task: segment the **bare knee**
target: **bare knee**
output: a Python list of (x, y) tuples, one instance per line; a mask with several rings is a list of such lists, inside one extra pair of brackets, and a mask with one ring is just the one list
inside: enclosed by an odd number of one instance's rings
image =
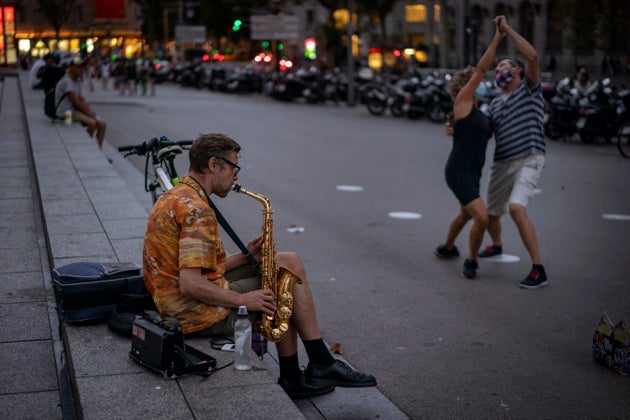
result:
[(489, 222), (489, 217), (487, 213), (482, 213), (477, 215), (474, 219), (474, 223), (479, 227), (485, 230), (488, 228)]
[(512, 219), (517, 223), (527, 218), (527, 215), (526, 208), (520, 204), (510, 203), (509, 206), (509, 212)]
[(276, 256), (279, 265), (288, 268), (292, 270), (292, 271), (301, 270), (303, 266), (301, 259), (297, 253), (291, 252), (286, 251), (284, 252), (278, 252)]
[(471, 219), (471, 215), (462, 207), (459, 212), (457, 217), (463, 222), (461, 223), (466, 223)]

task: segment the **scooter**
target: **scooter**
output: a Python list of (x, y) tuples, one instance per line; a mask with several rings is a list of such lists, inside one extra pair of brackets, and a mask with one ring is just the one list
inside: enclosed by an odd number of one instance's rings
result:
[(576, 122), (579, 117), (579, 105), (578, 107), (579, 95), (578, 90), (574, 88), (570, 88), (570, 78), (565, 78), (558, 83), (556, 96), (551, 97), (548, 101), (547, 114), (545, 118), (544, 127), (545, 134), (551, 139), (558, 139), (563, 138), (568, 139), (579, 131)]

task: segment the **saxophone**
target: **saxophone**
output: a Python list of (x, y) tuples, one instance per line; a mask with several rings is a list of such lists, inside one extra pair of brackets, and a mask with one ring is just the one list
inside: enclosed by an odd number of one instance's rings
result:
[(301, 279), (294, 273), (285, 267), (279, 267), (274, 257), (273, 223), (270, 199), (263, 195), (245, 190), (238, 184), (234, 184), (233, 191), (252, 197), (263, 205), (263, 215), (262, 240), (260, 266), (261, 278), (261, 289), (274, 291), (276, 310), (272, 316), (263, 313), (260, 321), (256, 322), (254, 326), (255, 330), (270, 341), (275, 342), (280, 341), (285, 335), (289, 326), (289, 322), (293, 309), (293, 289), (296, 283), (302, 283)]

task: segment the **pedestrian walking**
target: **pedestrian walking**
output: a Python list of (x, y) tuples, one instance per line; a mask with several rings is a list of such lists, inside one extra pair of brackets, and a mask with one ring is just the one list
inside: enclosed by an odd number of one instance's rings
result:
[(107, 57), (102, 57), (101, 60), (100, 66), (100, 70), (101, 84), (102, 90), (107, 90), (108, 88), (109, 80), (111, 72), (111, 66), (110, 62)]

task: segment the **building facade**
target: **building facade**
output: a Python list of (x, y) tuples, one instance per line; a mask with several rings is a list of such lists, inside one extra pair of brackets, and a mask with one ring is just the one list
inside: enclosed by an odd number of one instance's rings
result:
[[(427, 64), (432, 67), (454, 68), (477, 63), (494, 34), (493, 16), (505, 15), (512, 26), (535, 47), (541, 60), (542, 70), (572, 75), (577, 65), (585, 65), (593, 75), (626, 72), (630, 58), (630, 3), (626, 0), (602, 0), (598, 1), (566, 0), (442, 0), (438, 1), (398, 1), (386, 21), (390, 39), (403, 48), (424, 47), (427, 53)], [(515, 55), (516, 51), (513, 44), (503, 41), (499, 48), (499, 55)]]
[[(275, 13), (293, 14), (299, 18), (298, 38), (282, 41), (287, 47), (285, 52), (304, 58), (306, 40), (316, 40), (318, 59), (332, 61), (331, 56), (338, 62), (347, 56), (341, 50), (347, 48), (349, 39), (353, 54), (357, 59), (365, 60), (376, 69), (394, 64), (403, 57), (415, 65), (431, 68), (456, 68), (477, 62), (494, 34), (492, 18), (497, 15), (505, 15), (512, 26), (534, 45), (540, 55), (543, 71), (572, 75), (577, 65), (585, 65), (595, 77), (608, 71), (624, 71), (628, 68), (630, 45), (630, 0), (396, 0), (382, 23), (379, 17), (362, 12), (355, 1), (340, 2), (350, 8), (332, 11), (325, 8), (316, 0), (307, 0), (299, 2), (287, 1), (274, 2), (278, 9)], [(37, 0), (0, 0), (0, 5), (13, 5), (14, 23), (3, 22), (3, 42), (0, 56), (14, 61), (17, 54), (36, 56), (52, 51), (80, 51), (131, 56), (146, 48), (142, 32), (143, 17), (138, 2), (127, 0), (76, 0), (67, 18), (56, 31)], [(336, 46), (327, 46), (326, 32), (330, 29), (330, 16), (341, 40)], [(498, 54), (514, 55), (515, 49), (510, 42), (502, 42)], [(178, 0), (179, 9), (187, 10), (187, 4), (200, 5), (196, 0)], [(171, 34), (162, 34), (164, 39), (172, 38)], [(349, 21), (352, 27), (345, 31)]]
[(125, 55), (132, 55), (142, 48), (142, 35), (141, 31), (142, 19), (139, 4), (125, 0), (76, 0), (68, 12), (67, 17), (56, 29), (51, 21), (62, 14), (62, 11), (44, 11), (37, 0), (15, 0), (16, 33), (15, 38), (19, 54), (35, 57), (54, 51), (67, 52), (77, 52)]

